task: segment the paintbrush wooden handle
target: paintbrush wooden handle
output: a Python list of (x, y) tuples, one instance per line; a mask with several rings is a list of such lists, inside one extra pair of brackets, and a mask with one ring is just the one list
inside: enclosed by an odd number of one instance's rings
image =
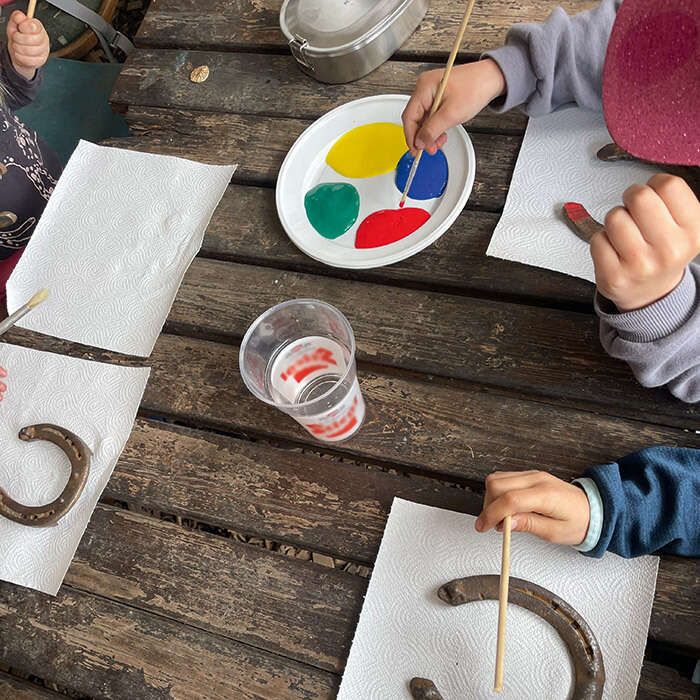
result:
[(499, 607), (496, 662), (494, 688), (494, 692), (501, 692), (503, 688), (504, 658), (505, 652), (506, 614), (507, 609), (509, 585), (510, 553), (511, 525), (511, 515), (504, 517), (503, 526), (502, 561), (500, 578), (499, 597)]
[(438, 110), (442, 101), (449, 79), (450, 74), (463, 40), (464, 35), (474, 7), (476, 0), (469, 0), (458, 33), (456, 37), (441, 81), (428, 117), (432, 117)]
[(28, 18), (32, 18), (34, 17), (37, 1), (38, 0), (29, 0), (28, 5), (27, 12), (26, 14)]

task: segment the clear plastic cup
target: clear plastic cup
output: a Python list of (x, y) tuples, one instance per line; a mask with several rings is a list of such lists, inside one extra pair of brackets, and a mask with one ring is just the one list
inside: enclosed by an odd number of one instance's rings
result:
[(288, 414), (320, 441), (337, 442), (348, 439), (361, 427), (365, 414), (365, 406), (357, 378), (355, 356), (355, 341), (351, 326), (341, 312), (327, 303), (311, 299), (301, 299), (284, 302), (270, 309), (257, 318), (245, 334), (240, 350), (239, 360), (241, 375), (246, 386), (254, 396)]

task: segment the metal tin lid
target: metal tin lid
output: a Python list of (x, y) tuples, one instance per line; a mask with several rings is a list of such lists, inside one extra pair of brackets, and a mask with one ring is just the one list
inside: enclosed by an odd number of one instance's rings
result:
[(285, 0), (280, 12), (280, 25), (288, 40), (296, 40), (303, 43), (315, 53), (334, 53), (353, 48), (358, 48), (374, 38), (396, 19), (414, 0)]

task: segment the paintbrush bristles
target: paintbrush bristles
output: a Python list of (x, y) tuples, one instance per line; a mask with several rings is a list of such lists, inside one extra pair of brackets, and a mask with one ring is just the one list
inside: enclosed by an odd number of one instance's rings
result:
[(40, 289), (27, 303), (27, 305), (30, 310), (33, 309), (47, 299), (49, 294), (48, 289)]

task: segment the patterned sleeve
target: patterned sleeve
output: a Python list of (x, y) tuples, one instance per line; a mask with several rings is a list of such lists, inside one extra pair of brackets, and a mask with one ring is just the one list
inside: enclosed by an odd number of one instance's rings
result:
[(42, 71), (38, 69), (32, 80), (28, 80), (17, 72), (12, 63), (6, 46), (0, 52), (0, 76), (3, 102), (5, 107), (13, 111), (27, 105), (35, 99), (42, 81)]

